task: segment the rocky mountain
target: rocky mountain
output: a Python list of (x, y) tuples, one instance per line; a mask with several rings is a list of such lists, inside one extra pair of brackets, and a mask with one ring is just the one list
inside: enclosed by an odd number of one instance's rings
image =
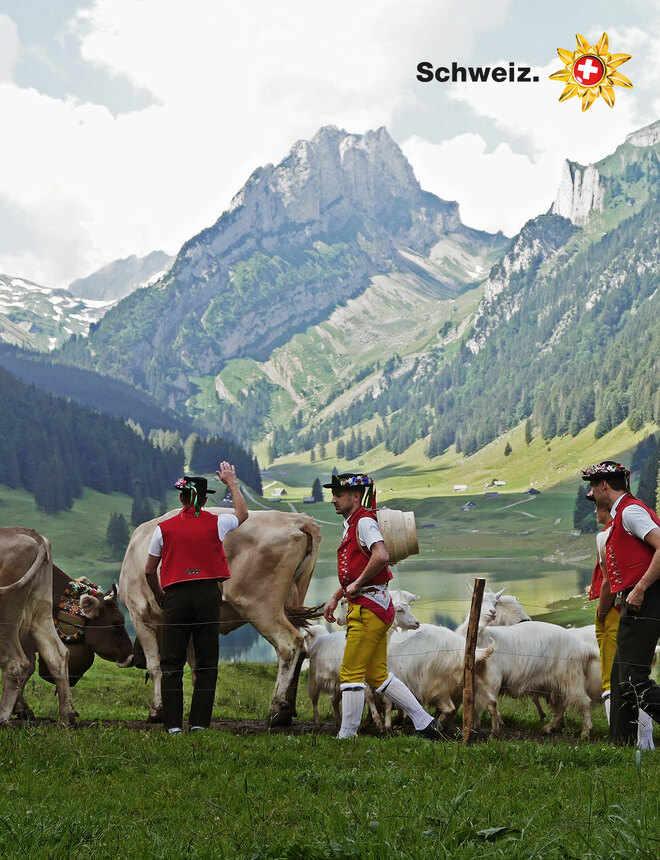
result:
[(74, 281), (67, 288), (73, 295), (93, 300), (113, 302), (123, 298), (134, 290), (153, 285), (165, 275), (175, 258), (162, 251), (155, 251), (144, 257), (133, 255), (110, 263), (88, 276)]
[(597, 168), (591, 164), (584, 168), (577, 164), (566, 160), (563, 165), (562, 176), (557, 196), (551, 210), (553, 214), (559, 215), (580, 226), (587, 222), (592, 212), (602, 212), (604, 207), (605, 188), (602, 182)]
[(658, 300), (660, 145), (657, 123), (630, 136), (610, 156), (593, 165), (567, 164), (556, 199), (563, 214), (551, 211), (528, 222), (513, 240), (474, 231), (461, 224), (456, 206), (422, 191), (403, 155), (383, 129), (360, 136), (326, 127), (310, 141), (298, 142), (284, 161), (255, 171), (223, 217), (183, 246), (171, 269), (158, 283), (127, 296), (90, 328), (90, 338), (72, 337), (54, 359), (101, 371), (153, 393), (160, 403), (187, 413), (198, 427), (252, 443), (268, 434), (272, 457), (337, 442), (337, 458), (349, 461), (381, 443), (396, 455), (422, 438), (430, 458), (452, 445), (469, 455), (526, 418), (546, 437), (578, 433), (593, 421), (599, 436), (628, 418), (635, 428), (660, 419), (660, 325)]
[(184, 245), (168, 273), (157, 284), (129, 295), (92, 328), (88, 342), (75, 341), (65, 347), (62, 357), (143, 386), (171, 405), (188, 400), (199, 388), (199, 378), (212, 380), (230, 361), (238, 359), (267, 360), (276, 346), (327, 318), (340, 306), (362, 295), (379, 276), (396, 276), (428, 297), (449, 300), (483, 280), (507, 243), (505, 237), (472, 230), (461, 223), (457, 205), (422, 191), (405, 157), (384, 128), (356, 136), (332, 126), (320, 130), (311, 141), (298, 141), (280, 164), (256, 169), (217, 222)]
[(532, 284), (538, 275), (566, 265), (575, 253), (616, 229), (621, 222), (629, 218), (658, 195), (658, 157), (660, 153), (660, 121), (628, 136), (623, 144), (611, 155), (597, 163), (584, 166), (565, 161), (556, 199), (548, 215), (538, 217), (527, 223), (515, 238), (503, 259), (493, 268), (485, 285), (483, 298), (476, 312), (468, 347), (475, 353), (486, 344), (489, 334), (512, 317), (519, 309), (527, 288)]
[(598, 187), (602, 205), (567, 209), (568, 218), (557, 214), (542, 215), (526, 224), (501, 261), (492, 268), (468, 335), (454, 357), (420, 362), (404, 381), (407, 398), (393, 414), (393, 392), (383, 391), (361, 413), (383, 416), (383, 440), (393, 451), (424, 437), (431, 457), (452, 444), (469, 455), (527, 417), (548, 441), (558, 435), (575, 435), (593, 422), (598, 437), (627, 420), (634, 431), (647, 424), (660, 424), (660, 303), (658, 299), (660, 244), (660, 122), (628, 137), (615, 152), (593, 166), (571, 166), (573, 189), (578, 176), (592, 175), (592, 188)]
[(23, 278), (0, 274), (0, 338), (2, 342), (40, 351), (54, 350), (74, 334), (86, 334), (91, 324), (98, 322), (113, 302), (77, 298), (67, 290), (44, 287)]

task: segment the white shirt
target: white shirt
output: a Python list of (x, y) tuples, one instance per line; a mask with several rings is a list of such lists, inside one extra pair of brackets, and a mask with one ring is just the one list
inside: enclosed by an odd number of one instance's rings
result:
[[(367, 548), (370, 549), (375, 542), (384, 541), (377, 522), (369, 517), (362, 517), (358, 523), (357, 535), (360, 543)], [(343, 523), (344, 537), (349, 526), (348, 520), (344, 519)]]
[(597, 552), (599, 563), (605, 563), (605, 544), (611, 528), (611, 522), (601, 531), (596, 534)]
[[(233, 514), (222, 514), (217, 516), (218, 524), (218, 536), (222, 542), (227, 534), (239, 526), (238, 518)], [(161, 528), (158, 524), (154, 531), (149, 548), (149, 555), (159, 557), (162, 555), (163, 539)]]
[[(641, 505), (635, 504), (631, 504), (626, 507), (622, 515), (622, 523), (626, 531), (630, 534), (644, 541), (647, 534), (654, 529), (658, 527), (649, 514)], [(625, 496), (620, 496), (613, 505), (610, 511), (613, 520), (621, 499)]]

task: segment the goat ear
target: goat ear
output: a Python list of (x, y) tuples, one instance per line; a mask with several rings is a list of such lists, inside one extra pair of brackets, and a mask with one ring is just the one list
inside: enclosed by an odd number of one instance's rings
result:
[(80, 597), (80, 607), (85, 618), (92, 619), (98, 616), (101, 608), (101, 601), (91, 595), (85, 594)]

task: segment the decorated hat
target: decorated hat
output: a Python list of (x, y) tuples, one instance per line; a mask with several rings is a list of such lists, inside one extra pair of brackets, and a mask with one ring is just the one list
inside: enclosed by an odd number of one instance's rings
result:
[(374, 482), (372, 478), (365, 474), (345, 473), (340, 474), (332, 474), (331, 483), (323, 484), (323, 488), (336, 489), (347, 489), (372, 486)]
[(190, 493), (190, 503), (195, 509), (195, 517), (199, 517), (201, 508), (203, 500), (207, 494), (214, 493), (217, 491), (208, 489), (208, 483), (206, 478), (197, 476), (185, 476), (176, 481), (174, 486), (182, 492), (186, 491)]
[(628, 479), (630, 474), (628, 469), (624, 466), (614, 461), (604, 461), (582, 470), (582, 480), (587, 481), (598, 478), (605, 478), (617, 475)]
[(176, 481), (175, 488), (181, 490), (194, 490), (197, 495), (203, 496), (216, 493), (216, 490), (212, 489), (208, 489), (208, 483), (206, 477), (194, 476), (185, 476)]
[(375, 487), (373, 479), (365, 474), (343, 473), (341, 474), (333, 474), (329, 484), (324, 484), (323, 487), (336, 491), (355, 489), (366, 487), (367, 491), (364, 498), (365, 507), (369, 505), (375, 510), (376, 504)]
[(593, 489), (589, 489), (591, 490), (585, 495), (585, 499), (589, 500), (590, 501), (596, 501), (594, 496)]

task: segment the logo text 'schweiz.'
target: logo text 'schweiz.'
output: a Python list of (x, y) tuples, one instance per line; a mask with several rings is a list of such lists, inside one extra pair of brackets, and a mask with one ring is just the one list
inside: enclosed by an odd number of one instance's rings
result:
[(424, 83), (434, 81), (441, 83), (449, 82), (456, 83), (493, 81), (498, 82), (539, 82), (539, 77), (531, 74), (531, 67), (519, 65), (512, 61), (508, 62), (508, 68), (504, 66), (462, 66), (455, 61), (449, 66), (435, 66), (431, 61), (424, 61), (417, 64), (417, 80)]

